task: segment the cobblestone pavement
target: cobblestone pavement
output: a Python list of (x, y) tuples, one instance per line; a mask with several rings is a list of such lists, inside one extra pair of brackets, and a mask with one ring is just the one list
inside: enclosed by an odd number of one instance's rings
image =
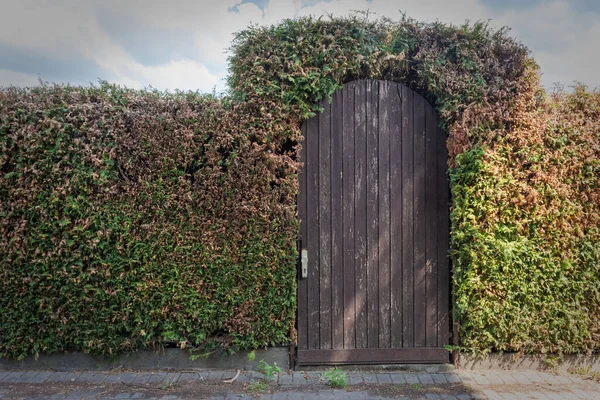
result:
[(125, 371), (115, 372), (0, 371), (0, 399), (65, 399), (72, 400), (95, 399), (150, 399), (173, 400), (196, 399), (252, 399), (257, 398), (278, 400), (283, 399), (387, 399), (394, 398), (435, 400), (506, 399), (600, 399), (600, 383), (573, 375), (563, 375), (532, 371), (472, 371), (458, 370), (443, 373), (405, 372), (347, 372), (347, 387), (342, 389), (333, 389), (328, 386), (323, 372), (310, 372), (298, 371), (281, 374), (270, 379), (257, 372), (251, 371), (241, 373), (233, 384), (222, 381), (234, 376), (237, 371), (144, 372)]

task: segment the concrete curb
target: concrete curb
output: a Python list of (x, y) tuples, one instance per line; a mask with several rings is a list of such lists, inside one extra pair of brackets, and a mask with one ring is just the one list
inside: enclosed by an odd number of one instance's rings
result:
[(166, 348), (158, 351), (148, 350), (143, 350), (127, 353), (111, 358), (103, 356), (95, 356), (79, 352), (69, 352), (41, 355), (36, 359), (32, 357), (28, 357), (22, 360), (0, 359), (0, 369), (17, 370), (39, 370), (72, 371), (78, 370), (105, 371), (116, 369), (147, 370), (159, 370), (222, 369), (233, 369), (256, 370), (261, 360), (263, 360), (271, 365), (275, 363), (283, 370), (289, 370), (289, 358), (288, 347), (274, 347), (255, 351), (255, 356), (253, 360), (248, 359), (248, 351), (242, 351), (228, 356), (216, 352), (192, 361), (189, 351), (176, 348)]
[(577, 368), (588, 369), (595, 372), (600, 372), (600, 355), (593, 355), (589, 356), (581, 355), (565, 355), (560, 358), (555, 355), (521, 355), (513, 353), (495, 353), (482, 357), (478, 357), (466, 354), (461, 354), (459, 360), (459, 368), (469, 370), (526, 370), (549, 371), (553, 370), (557, 371), (566, 372), (572, 368)]

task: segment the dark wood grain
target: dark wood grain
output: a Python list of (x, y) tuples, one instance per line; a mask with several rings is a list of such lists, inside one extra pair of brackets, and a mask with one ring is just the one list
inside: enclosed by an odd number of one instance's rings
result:
[(331, 106), (328, 102), (324, 102), (323, 106), (324, 110), (319, 116), (319, 128), (318, 132), (319, 140), (319, 205), (318, 209), (319, 215), (319, 228), (320, 250), (319, 254), (320, 274), (319, 308), (320, 322), (320, 349), (331, 349), (332, 343), (332, 339), (331, 308), (332, 304), (331, 271), (331, 259), (332, 255), (331, 240)]
[[(301, 248), (306, 248), (308, 244), (307, 241), (306, 204), (307, 197), (306, 182), (306, 142), (303, 142), (300, 154), (300, 162), (304, 164), (303, 168), (299, 171), (298, 216), (301, 229), (300, 234)], [(298, 292), (298, 310), (297, 319), (298, 341), (298, 348), (304, 350), (308, 348), (308, 342), (307, 297), (307, 285), (308, 281), (305, 279), (299, 279), (297, 288)], [(302, 124), (302, 137), (306, 138), (306, 132), (307, 124)]]
[(356, 85), (355, 100), (355, 222), (355, 281), (356, 327), (356, 348), (367, 348), (367, 216), (366, 212), (367, 208), (367, 126), (366, 115), (367, 97), (365, 81), (358, 81)]
[(340, 150), (343, 146), (342, 140), (343, 114), (343, 99), (342, 92), (338, 90), (334, 93), (331, 105), (331, 226), (332, 283), (331, 281), (332, 297), (332, 349), (344, 349), (344, 307), (343, 244), (343, 218), (342, 213), (343, 201), (342, 197), (343, 183), (343, 154)]
[(361, 349), (339, 350), (300, 350), (298, 353), (298, 365), (333, 365), (356, 364), (373, 364), (414, 363), (445, 363), (449, 362), (449, 353), (442, 348), (402, 348), (398, 349)]
[(415, 96), (414, 103), (414, 208), (413, 216), (414, 220), (414, 307), (415, 311), (414, 320), (415, 342), (415, 347), (425, 347), (426, 293), (425, 242), (426, 223), (425, 218), (425, 114), (425, 107), (424, 99), (420, 96)]
[(399, 84), (393, 82), (390, 97), (390, 195), (390, 218), (391, 282), (390, 316), (391, 322), (391, 347), (396, 348), (402, 347), (402, 331), (403, 308), (402, 291), (403, 287), (402, 274), (403, 267), (402, 262), (402, 251), (403, 247), (402, 234), (402, 121), (402, 90)]
[(450, 273), (449, 256), (448, 252), (449, 248), (449, 185), (447, 171), (447, 158), (446, 133), (440, 128), (438, 122), (437, 135), (438, 139), (437, 144), (438, 154), (437, 158), (438, 168), (437, 176), (438, 184), (437, 186), (439, 203), (438, 208), (439, 213), (438, 218), (439, 229), (438, 242), (438, 289), (437, 293), (438, 297), (438, 346), (441, 347), (449, 343), (450, 325)]
[(298, 286), (298, 362), (302, 365), (318, 364), (448, 362), (448, 352), (442, 347), (447, 344), (450, 314), (449, 220), (446, 140), (433, 107), (422, 97), (403, 85), (391, 81), (352, 81), (333, 94), (331, 105), (325, 100), (319, 102), (324, 111), (303, 124), (302, 130), (305, 140), (299, 155), (304, 165), (299, 175), (298, 213), (302, 246), (309, 251), (309, 271), (307, 279), (300, 279)]
[(354, 190), (355, 176), (354, 139), (355, 117), (355, 83), (351, 82), (343, 88), (343, 132), (342, 136), (343, 166), (343, 253), (344, 289), (344, 349), (355, 349), (356, 323), (355, 292), (355, 245), (354, 231), (355, 201)]
[(319, 237), (319, 142), (318, 134), (319, 132), (318, 117), (307, 120), (307, 132), (306, 141), (307, 151), (306, 164), (307, 188), (307, 205), (306, 209), (307, 217), (307, 237), (306, 244), (308, 252), (307, 305), (308, 335), (308, 349), (320, 349), (320, 318), (319, 290), (320, 286), (319, 259), (320, 242)]
[(437, 131), (435, 111), (432, 107), (426, 104), (425, 111), (426, 136), (425, 143), (425, 230), (426, 240), (425, 244), (426, 292), (426, 308), (425, 329), (426, 333), (425, 344), (426, 347), (437, 347), (438, 331), (437, 316), (438, 289), (437, 285), (438, 273), (437, 269), (438, 251), (437, 237), (438, 231), (438, 217), (437, 174)]
[(367, 206), (366, 214), (367, 224), (367, 303), (368, 307), (367, 316), (367, 339), (369, 348), (377, 348), (379, 339), (379, 288), (378, 265), (379, 246), (378, 229), (379, 224), (378, 217), (378, 139), (379, 134), (378, 113), (378, 82), (366, 81), (367, 101)]
[(390, 113), (391, 105), (390, 96), (391, 82), (381, 81), (379, 85), (378, 108), (379, 133), (378, 152), (378, 195), (378, 234), (379, 284), (379, 348), (391, 348), (390, 305), (391, 299), (390, 240)]
[(414, 292), (413, 287), (414, 282), (413, 277), (414, 246), (413, 237), (414, 222), (413, 218), (414, 192), (413, 176), (414, 172), (413, 161), (414, 133), (413, 124), (414, 92), (404, 86), (402, 88), (402, 130), (401, 134), (402, 140), (402, 241), (403, 244), (402, 253), (403, 314), (403, 347), (409, 348), (414, 346), (414, 300), (413, 296)]

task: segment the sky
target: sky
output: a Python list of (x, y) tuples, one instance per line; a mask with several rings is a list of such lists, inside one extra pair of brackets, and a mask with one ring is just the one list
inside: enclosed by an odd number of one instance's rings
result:
[(152, 87), (164, 90), (223, 91), (226, 86), (228, 48), (234, 33), (252, 24), (273, 25), (284, 19), (309, 15), (318, 16), (328, 14), (343, 16), (354, 10), (368, 10), (375, 18), (383, 16), (398, 20), (402, 12), (419, 20), (461, 24), (467, 21), (489, 20), (492, 27), (510, 26), (510, 33), (529, 48), (541, 68), (543, 85), (551, 89), (556, 83), (568, 87), (580, 81), (592, 88), (600, 87), (600, 0), (209, 0), (0, 0), (0, 86), (35, 86), (40, 78), (44, 81), (77, 85), (95, 84), (101, 79), (133, 88)]

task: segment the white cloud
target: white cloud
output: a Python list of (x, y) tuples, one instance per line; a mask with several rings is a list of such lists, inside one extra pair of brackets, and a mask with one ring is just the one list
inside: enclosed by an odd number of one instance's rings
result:
[[(10, 44), (48, 57), (85, 59), (94, 61), (107, 74), (101, 78), (136, 87), (151, 85), (163, 89), (198, 89), (209, 92), (216, 85), (218, 91), (225, 88), (226, 58), (225, 49), (229, 47), (233, 32), (243, 29), (251, 23), (272, 24), (284, 19), (312, 14), (318, 16), (328, 13), (339, 16), (348, 14), (352, 10), (369, 10), (376, 17), (400, 18), (400, 10), (419, 20), (438, 20), (461, 25), (466, 19), (473, 21), (492, 19), (492, 26), (511, 25), (514, 34), (532, 49), (544, 72), (544, 82), (550, 86), (555, 80), (569, 84), (576, 79), (594, 86), (600, 85), (596, 70), (600, 57), (594, 50), (600, 35), (599, 14), (578, 12), (567, 0), (551, 0), (517, 10), (488, 9), (478, 0), (449, 1), (445, 0), (334, 0), (303, 7), (301, 0), (271, 0), (263, 11), (251, 3), (241, 4), (241, 0), (202, 1), (176, 0), (106, 0), (100, 3), (93, 0), (0, 0), (0, 43)], [(187, 32), (197, 51), (191, 60), (180, 55), (153, 66), (146, 66), (137, 61), (114, 36), (110, 36), (97, 21), (96, 17), (99, 7), (130, 22), (129, 29), (137, 29), (175, 30)], [(31, 76), (4, 71), (0, 77), (4, 81), (11, 79), (15, 82), (31, 82)], [(89, 81), (95, 81), (97, 77), (91, 75)]]
[(30, 86), (38, 86), (38, 77), (34, 75), (26, 74), (9, 70), (4, 69), (0, 69), (0, 87), (15, 86), (19, 86), (23, 87)]

